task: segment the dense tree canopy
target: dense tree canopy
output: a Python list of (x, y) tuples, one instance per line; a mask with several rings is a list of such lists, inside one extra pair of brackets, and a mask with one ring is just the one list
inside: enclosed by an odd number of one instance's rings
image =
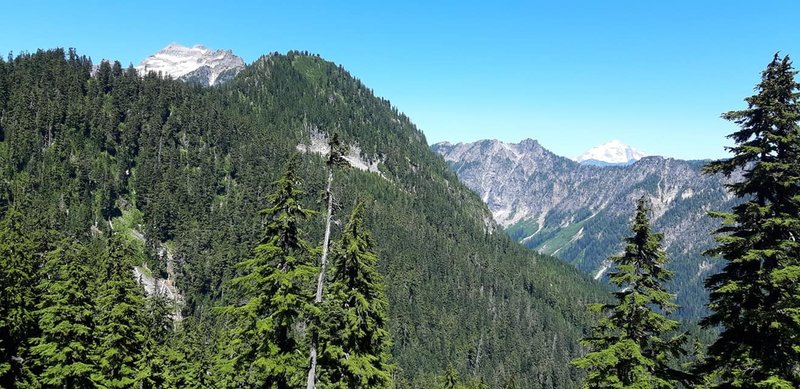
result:
[[(394, 383), (401, 387), (432, 387), (450, 363), (465, 381), (500, 387), (514, 377), (520, 387), (561, 387), (573, 385), (581, 375), (566, 363), (578, 353), (577, 343), (590, 318), (581, 305), (601, 298), (602, 289), (564, 263), (524, 251), (497, 229), (481, 200), (460, 183), (440, 158), (431, 153), (421, 132), (407, 118), (340, 67), (316, 57), (293, 52), (263, 56), (226, 85), (204, 88), (138, 72), (114, 62), (95, 63), (71, 50), (55, 49), (0, 59), (0, 218), (18, 223), (1, 244), (3, 259), (2, 299), (40, 302), (40, 307), (3, 306), (23, 315), (8, 314), (0, 325), (0, 374), (17, 382), (32, 376), (47, 382), (76, 382), (117, 372), (102, 368), (102, 354), (95, 344), (117, 342), (99, 329), (104, 318), (82, 312), (98, 312), (106, 269), (104, 248), (113, 230), (126, 244), (124, 256), (146, 276), (160, 279), (179, 289), (182, 322), (165, 326), (163, 319), (172, 309), (151, 296), (141, 299), (117, 293), (117, 297), (142, 309), (144, 345), (119, 346), (144, 354), (134, 368), (142, 387), (205, 387), (219, 385), (224, 371), (217, 361), (225, 354), (232, 315), (218, 315), (215, 306), (239, 306), (247, 300), (229, 282), (248, 273), (236, 264), (254, 256), (253, 250), (265, 238), (259, 209), (263, 208), (288, 158), (316, 132), (329, 139), (337, 131), (343, 145), (353, 145), (359, 157), (378, 166), (379, 174), (355, 169), (334, 169), (336, 199), (330, 240), (339, 241), (346, 223), (339, 219), (360, 196), (370, 205), (363, 212), (364, 225), (372, 232), (378, 272), (384, 277), (386, 298)], [(299, 200), (309, 208), (324, 210), (327, 173), (324, 156), (305, 152), (295, 168), (307, 191)], [(54, 362), (65, 332), (86, 350), (68, 364)], [(325, 211), (305, 220), (306, 240), (316, 246), (323, 240)], [(69, 326), (52, 326), (61, 315), (69, 316)], [(23, 322), (24, 331), (2, 332)], [(19, 291), (21, 282), (40, 287)], [(20, 293), (35, 293), (32, 299), (18, 297)], [(25, 281), (15, 275), (22, 268), (25, 275)], [(308, 349), (305, 339), (297, 347)]]

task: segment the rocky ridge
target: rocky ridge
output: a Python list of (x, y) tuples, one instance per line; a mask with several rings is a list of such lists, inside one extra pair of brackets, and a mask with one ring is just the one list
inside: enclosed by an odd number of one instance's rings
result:
[(143, 60), (136, 68), (142, 74), (152, 71), (162, 73), (183, 81), (192, 82), (207, 86), (211, 86), (222, 83), (231, 79), (246, 67), (242, 58), (233, 54), (231, 50), (218, 50), (214, 51), (202, 45), (196, 45), (191, 48), (174, 43), (171, 44)]
[(673, 286), (686, 315), (695, 316), (704, 312), (705, 294), (702, 280), (718, 266), (715, 260), (703, 257), (701, 253), (713, 245), (712, 231), (719, 223), (706, 215), (709, 210), (728, 209), (735, 203), (734, 197), (725, 190), (723, 177), (702, 174), (702, 161), (686, 161), (660, 157), (645, 157), (632, 165), (603, 167), (585, 165), (553, 154), (534, 140), (526, 139), (517, 144), (488, 140), (460, 144), (438, 143), (431, 148), (443, 157), (461, 180), (487, 203), (495, 219), (514, 238), (529, 248), (561, 258), (596, 278), (601, 278), (609, 268), (608, 257), (621, 251), (623, 238), (629, 234), (629, 222), (635, 207), (635, 200), (642, 196), (648, 197), (652, 204), (654, 229), (664, 234), (664, 246), (672, 261), (670, 268), (676, 272)]

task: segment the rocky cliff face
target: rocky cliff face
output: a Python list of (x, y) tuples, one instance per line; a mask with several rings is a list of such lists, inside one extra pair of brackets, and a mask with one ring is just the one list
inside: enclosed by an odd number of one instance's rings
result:
[(173, 43), (142, 61), (136, 68), (141, 74), (152, 71), (159, 72), (169, 75), (176, 79), (208, 86), (219, 84), (231, 79), (245, 67), (244, 61), (229, 50), (219, 50), (213, 51), (200, 44), (190, 48)]
[(635, 200), (642, 196), (648, 197), (652, 203), (654, 228), (665, 235), (664, 246), (672, 260), (670, 267), (675, 273), (673, 291), (677, 293), (685, 315), (696, 316), (703, 313), (705, 300), (703, 280), (717, 266), (713, 259), (704, 257), (700, 254), (713, 245), (712, 231), (719, 222), (706, 216), (709, 210), (729, 209), (735, 200), (724, 188), (723, 177), (702, 175), (703, 162), (678, 160), (659, 157), (646, 157), (631, 165), (603, 167), (584, 165), (552, 153), (533, 140), (527, 139), (515, 145), (492, 140), (456, 144), (442, 143), (432, 146), (433, 150), (444, 157), (458, 177), (487, 203), (496, 220), (514, 238), (529, 248), (559, 257), (599, 279), (610, 268), (606, 258), (622, 251), (622, 238), (629, 234), (629, 225), (635, 206)]

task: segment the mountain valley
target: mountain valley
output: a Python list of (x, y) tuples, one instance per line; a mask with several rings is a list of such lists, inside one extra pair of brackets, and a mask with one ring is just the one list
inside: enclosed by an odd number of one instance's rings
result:
[(737, 201), (723, 186), (726, 181), (720, 176), (702, 174), (703, 161), (685, 161), (661, 157), (643, 157), (631, 165), (602, 167), (583, 164), (555, 155), (534, 140), (528, 139), (516, 144), (490, 140), (458, 144), (440, 143), (432, 146), (432, 150), (441, 155), (463, 182), (480, 196), (492, 212), (494, 219), (513, 239), (538, 252), (559, 257), (596, 279), (602, 278), (611, 265), (606, 259), (622, 250), (622, 238), (628, 234), (636, 200), (644, 195), (652, 202), (654, 230), (664, 233), (665, 249), (672, 260), (668, 266), (677, 273), (671, 287), (682, 307), (680, 315), (690, 318), (698, 318), (705, 314), (706, 293), (703, 286), (704, 278), (719, 269), (716, 259), (701, 255), (714, 244), (710, 234), (718, 225), (718, 221), (706, 216), (709, 211), (730, 209)]

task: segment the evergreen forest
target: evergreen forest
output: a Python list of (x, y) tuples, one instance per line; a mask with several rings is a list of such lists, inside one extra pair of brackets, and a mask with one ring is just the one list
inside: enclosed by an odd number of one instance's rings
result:
[[(73, 49), (51, 49), (0, 58), (0, 386), (11, 388), (549, 388), (800, 387), (800, 97), (800, 87), (789, 57), (774, 56), (745, 109), (722, 115), (740, 128), (730, 136), (732, 158), (708, 163), (707, 174), (743, 175), (728, 188), (741, 202), (730, 212), (710, 212), (720, 223), (716, 247), (706, 254), (724, 259), (725, 269), (706, 280), (711, 312), (697, 328), (672, 316), (678, 305), (666, 286), (671, 278), (660, 234), (650, 226), (650, 207), (643, 198), (626, 228), (632, 229), (610, 275), (611, 290), (559, 260), (524, 249), (495, 224), (488, 209), (430, 149), (422, 132), (403, 114), (338, 65), (303, 51), (265, 54), (225, 84), (207, 88), (109, 61), (95, 62)], [(352, 162), (354, 157), (377, 167), (364, 170)], [(309, 146), (322, 142), (324, 153)]]

